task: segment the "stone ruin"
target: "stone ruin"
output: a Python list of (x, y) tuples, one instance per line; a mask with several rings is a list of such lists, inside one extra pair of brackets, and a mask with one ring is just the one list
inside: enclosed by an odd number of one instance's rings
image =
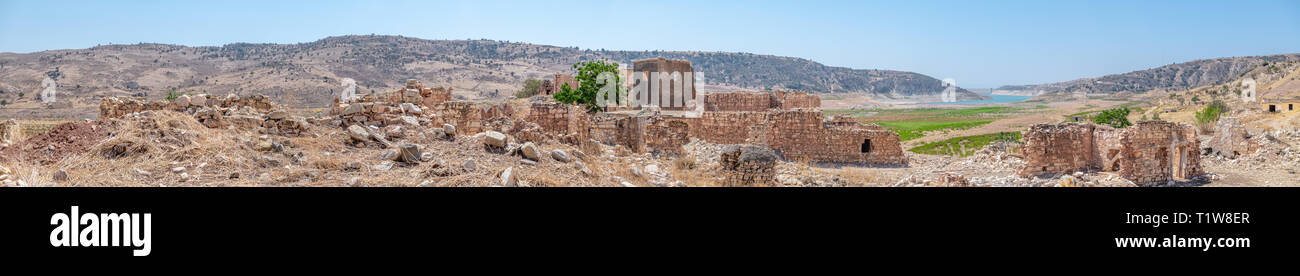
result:
[(1232, 159), (1242, 155), (1252, 154), (1256, 152), (1260, 147), (1259, 143), (1252, 139), (1252, 136), (1236, 117), (1222, 117), (1216, 124), (1216, 130), (1214, 134), (1207, 143), (1208, 144), (1203, 153), (1213, 155), (1218, 155)]
[(731, 145), (722, 152), (719, 160), (723, 176), (722, 185), (727, 186), (751, 186), (772, 183), (775, 178), (775, 167), (778, 156), (770, 149), (763, 147), (748, 145)]
[(1192, 179), (1204, 173), (1200, 165), (1200, 147), (1195, 128), (1187, 125), (1162, 121), (1143, 121), (1129, 128), (1117, 129), (1102, 125), (1070, 123), (1033, 125), (1024, 135), (1022, 151), (1025, 163), (1018, 172), (1019, 176), (1027, 177), (1097, 171), (1114, 172), (1140, 186), (1153, 186), (1164, 185), (1171, 181)]
[(19, 124), (13, 119), (9, 119), (0, 123), (0, 147), (7, 146), (19, 142), (21, 138), (21, 129)]
[(285, 108), (272, 103), (270, 99), (263, 95), (240, 97), (232, 94), (222, 98), (199, 93), (199, 95), (183, 95), (169, 101), (148, 101), (140, 98), (118, 97), (104, 98), (99, 107), (101, 119), (120, 118), (138, 112), (168, 110), (192, 115), (203, 125), (210, 128), (258, 128), (262, 133), (290, 136), (300, 135), (309, 125), (308, 120), (300, 116), (291, 116)]
[(551, 80), (544, 80), (539, 89), (544, 95), (551, 95), (555, 93), (560, 92), (565, 84), (568, 84), (571, 89), (578, 89), (579, 84), (573, 75), (562, 73), (555, 73)]
[(826, 120), (820, 109), (820, 99), (809, 93), (776, 91), (767, 93), (738, 92), (709, 94), (704, 97), (704, 110), (696, 121), (693, 136), (709, 142), (723, 144), (751, 144), (767, 146), (788, 159), (821, 162), (856, 163), (882, 165), (903, 165), (907, 163), (897, 134), (878, 125), (860, 123), (849, 118), (839, 117)]

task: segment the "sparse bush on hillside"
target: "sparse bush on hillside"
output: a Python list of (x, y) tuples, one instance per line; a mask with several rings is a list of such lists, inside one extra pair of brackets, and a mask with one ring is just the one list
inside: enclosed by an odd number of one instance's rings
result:
[(533, 79), (531, 78), (524, 81), (522, 88), (513, 95), (517, 98), (528, 98), (540, 93), (541, 86), (543, 81), (539, 79)]
[(1131, 110), (1126, 107), (1119, 107), (1101, 111), (1100, 113), (1092, 118), (1095, 123), (1109, 125), (1116, 128), (1122, 128), (1133, 125), (1127, 118)]
[(1222, 113), (1226, 113), (1228, 111), (1228, 107), (1223, 101), (1215, 100), (1200, 111), (1197, 111), (1195, 115), (1196, 120), (1201, 130), (1206, 133), (1211, 132), (1213, 126), (1218, 120)]
[(172, 90), (169, 90), (168, 95), (163, 99), (167, 101), (172, 101), (176, 99), (176, 98), (180, 96), (180, 94), (177, 94), (174, 89), (170, 89)]

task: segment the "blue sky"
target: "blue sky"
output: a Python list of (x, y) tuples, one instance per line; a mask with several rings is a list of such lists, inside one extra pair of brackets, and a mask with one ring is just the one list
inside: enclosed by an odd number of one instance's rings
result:
[(346, 34), (389, 34), (431, 39), (491, 39), (596, 49), (733, 51), (807, 58), (828, 65), (864, 69), (910, 70), (939, 78), (954, 78), (963, 87), (984, 88), (1007, 84), (1036, 84), (1133, 71), (1196, 59), (1300, 52), (1300, 1), (1112, 1), (1108, 0), (970, 1), (539, 1), (24, 1), (0, 0), (0, 52), (29, 52), (143, 42), (204, 46), (241, 42), (297, 43)]

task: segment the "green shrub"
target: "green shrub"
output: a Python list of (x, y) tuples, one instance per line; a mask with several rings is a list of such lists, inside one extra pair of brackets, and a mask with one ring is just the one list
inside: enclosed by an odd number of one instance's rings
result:
[(1109, 125), (1116, 128), (1122, 128), (1133, 125), (1127, 118), (1131, 111), (1128, 107), (1119, 107), (1101, 111), (1098, 115), (1092, 117), (1092, 119), (1095, 123)]

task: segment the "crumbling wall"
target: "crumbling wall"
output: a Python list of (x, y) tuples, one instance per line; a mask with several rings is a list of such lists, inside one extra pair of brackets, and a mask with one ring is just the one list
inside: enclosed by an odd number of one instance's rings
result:
[(1215, 133), (1208, 142), (1209, 153), (1235, 159), (1238, 155), (1253, 154), (1259, 149), (1260, 145), (1254, 140), (1245, 127), (1241, 124), (1239, 119), (1235, 117), (1222, 117), (1216, 124)]
[(443, 124), (450, 124), (455, 126), (458, 132), (469, 134), (479, 133), (483, 131), (483, 118), (482, 110), (475, 103), (466, 101), (452, 101), (435, 105), (432, 109), (435, 115), (433, 123), (438, 125)]
[(9, 119), (0, 123), (0, 146), (13, 144), (19, 142), (21, 138), (21, 128), (19, 124), (13, 119)]
[(1200, 163), (1200, 147), (1195, 128), (1175, 123), (1163, 121), (1143, 121), (1125, 130), (1122, 143), (1122, 152), (1125, 160), (1119, 171), (1120, 175), (1140, 185), (1160, 185), (1172, 180), (1181, 179), (1189, 179), (1203, 173)]
[(1022, 152), (1026, 161), (1017, 174), (1026, 177), (1093, 171), (1112, 171), (1140, 186), (1161, 185), (1173, 180), (1187, 180), (1204, 173), (1200, 165), (1200, 147), (1195, 128), (1183, 124), (1161, 121), (1144, 121), (1128, 128), (1118, 129), (1092, 124), (1067, 123), (1058, 125), (1040, 124), (1033, 126), (1024, 134)]
[(204, 94), (197, 95), (182, 95), (170, 101), (155, 101), (151, 102), (141, 98), (113, 97), (104, 98), (99, 106), (100, 118), (118, 118), (133, 113), (151, 110), (169, 110), (188, 113), (192, 114), (203, 108), (222, 108), (229, 109), (250, 108), (259, 112), (266, 112), (274, 108), (281, 108), (280, 106), (273, 104), (269, 98), (263, 95), (254, 95), (246, 97), (240, 97), (232, 94), (225, 97), (217, 97)]
[(773, 98), (774, 108), (786, 110), (803, 108), (808, 109), (820, 108), (821, 106), (820, 98), (815, 95), (803, 92), (775, 91), (772, 96)]
[(727, 148), (721, 153), (719, 161), (723, 177), (723, 186), (753, 186), (772, 184), (775, 178), (775, 167), (778, 156), (772, 150), (760, 146), (748, 145), (734, 145)]
[(773, 97), (768, 93), (744, 92), (734, 92), (730, 93), (710, 93), (705, 95), (703, 100), (705, 112), (714, 111), (740, 111), (763, 112), (772, 107), (773, 105), (772, 101)]
[(792, 110), (797, 109), (819, 109), (821, 105), (820, 98), (815, 95), (804, 92), (778, 91), (771, 92), (746, 92), (712, 93), (704, 95), (703, 103), (705, 111), (744, 111), (761, 112), (770, 109)]
[(1082, 124), (1068, 123), (1059, 125), (1045, 124), (1039, 124), (1030, 127), (1023, 137), (1024, 145), (1021, 150), (1024, 156), (1025, 164), (1018, 173), (1022, 176), (1033, 176), (1057, 173), (1067, 174), (1079, 171), (1088, 171), (1096, 167), (1092, 166), (1101, 162), (1094, 162), (1094, 141), (1093, 133), (1097, 126), (1093, 124)]
[(751, 131), (751, 127), (767, 120), (768, 113), (764, 112), (713, 112), (705, 111), (697, 120), (698, 127), (692, 129), (691, 135), (698, 138), (712, 143), (725, 144), (743, 144)]
[(770, 113), (766, 126), (756, 129), (767, 133), (759, 135), (761, 141), (787, 158), (794, 160), (807, 160), (821, 162), (837, 162), (888, 165), (897, 165), (906, 164), (907, 160), (903, 153), (897, 134), (877, 126), (865, 125), (850, 126), (832, 122), (829, 126), (823, 125), (821, 112), (814, 110), (783, 110)]

